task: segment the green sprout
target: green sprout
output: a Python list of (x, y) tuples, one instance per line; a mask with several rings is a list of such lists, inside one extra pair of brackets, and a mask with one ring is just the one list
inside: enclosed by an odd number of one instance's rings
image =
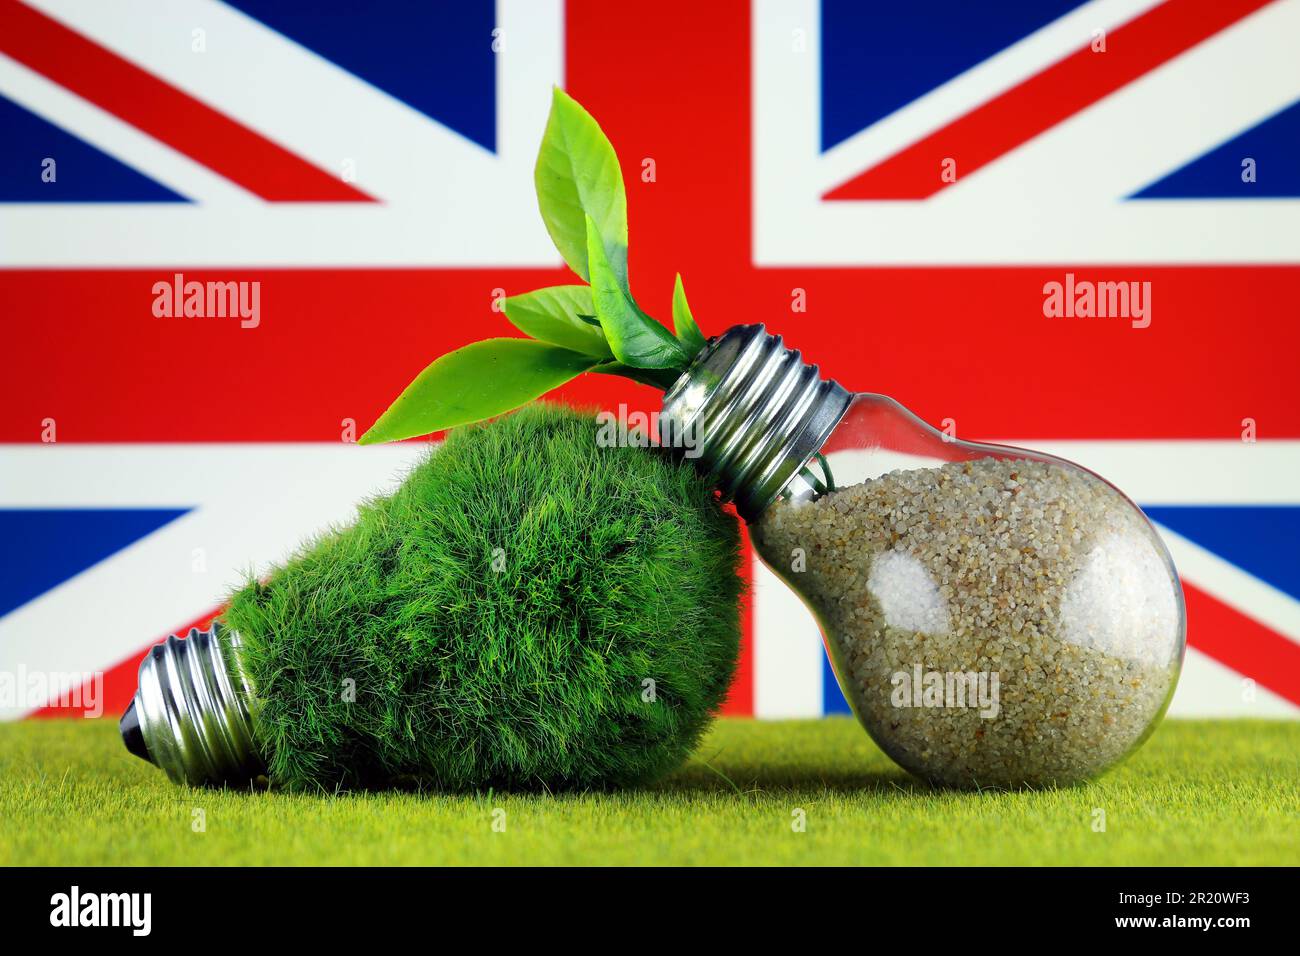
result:
[(617, 155), (599, 125), (578, 102), (556, 87), (535, 170), (535, 183), (542, 220), (567, 265), (588, 284), (553, 286), (506, 298), (503, 310), (513, 325), (531, 338), (494, 338), (473, 343), (437, 358), (421, 372), (359, 440), (362, 445), (401, 440), (483, 420), (511, 411), (589, 371), (619, 375), (666, 390), (680, 377), (706, 342), (692, 316), (679, 274), (676, 279), (672, 305), (674, 333), (647, 314), (632, 296), (628, 273), (628, 234), (626, 193)]

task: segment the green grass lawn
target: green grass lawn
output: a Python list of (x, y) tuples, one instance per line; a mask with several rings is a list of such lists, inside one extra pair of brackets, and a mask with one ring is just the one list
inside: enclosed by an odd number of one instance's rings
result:
[[(200, 790), (175, 787), (157, 770), (124, 752), (113, 721), (37, 721), (0, 725), (0, 864), (160, 864), (164, 865), (355, 864), (868, 864), (1266, 865), (1300, 863), (1300, 723), (1245, 721), (1167, 721), (1133, 759), (1096, 783), (1075, 789), (1013, 793), (950, 793), (923, 787), (891, 764), (849, 718), (794, 722), (720, 721), (687, 766), (655, 788), (610, 794), (445, 796), (410, 793), (372, 793), (320, 796)], [(804, 833), (791, 829), (796, 809), (807, 815)], [(493, 831), (494, 810), (504, 810), (505, 832)], [(1105, 833), (1092, 828), (1097, 809), (1105, 812)], [(196, 811), (201, 811), (207, 829), (195, 833)]]

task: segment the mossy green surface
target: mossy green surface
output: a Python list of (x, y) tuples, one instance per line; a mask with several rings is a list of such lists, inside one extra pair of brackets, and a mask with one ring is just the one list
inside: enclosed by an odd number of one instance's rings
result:
[(677, 465), (656, 449), (599, 446), (595, 414), (536, 404), (493, 423), (456, 430), (391, 495), (362, 505), (356, 524), (323, 536), (271, 575), (236, 592), (224, 617), (244, 640), (243, 660), (257, 690), (257, 732), (274, 783), (300, 788), (409, 785), (452, 791), (486, 787), (540, 789), (593, 788), (647, 782), (680, 764), (725, 696), (739, 652), (739, 524), (690, 465)]
[[(652, 786), (610, 792), (445, 794), (395, 791), (330, 794), (201, 789), (172, 785), (161, 771), (124, 751), (113, 719), (0, 723), (0, 865), (823, 865), (1296, 865), (1300, 860), (1300, 721), (1165, 721), (1137, 754), (1095, 782), (1061, 790), (975, 793), (931, 790), (891, 763), (850, 717), (769, 723), (729, 717), (716, 721), (686, 765)], [(796, 810), (804, 810), (804, 831), (793, 828)]]

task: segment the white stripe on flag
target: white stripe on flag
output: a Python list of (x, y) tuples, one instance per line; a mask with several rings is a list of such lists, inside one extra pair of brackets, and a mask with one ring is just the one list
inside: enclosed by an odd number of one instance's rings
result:
[(1237, 717), (1275, 718), (1300, 718), (1300, 707), (1261, 686), (1253, 678), (1248, 678), (1189, 646), (1176, 692), (1167, 715), (1178, 718)]
[(755, 616), (754, 665), (754, 716), (769, 718), (817, 717), (823, 713), (823, 648), (819, 628), (811, 614), (794, 592), (755, 556), (753, 560), (753, 607)]
[(256, 196), (167, 145), (78, 96), (10, 57), (0, 54), (0, 93), (22, 107), (163, 185), (185, 198), (204, 203), (230, 203), (234, 209), (245, 208), (259, 201)]

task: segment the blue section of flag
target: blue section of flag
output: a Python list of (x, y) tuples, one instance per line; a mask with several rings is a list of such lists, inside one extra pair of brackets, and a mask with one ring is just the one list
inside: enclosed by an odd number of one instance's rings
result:
[(230, 4), (301, 45), (486, 148), (496, 151), (496, 54), (492, 51), (495, 10), (493, 0), (464, 0), (435, 4), (411, 3), (404, 0), (318, 0), (312, 3), (285, 3), (280, 0), (229, 0)]
[(1257, 578), (1300, 600), (1300, 505), (1277, 505), (1273, 506), (1164, 506), (1143, 508), (1151, 519), (1212, 552)]
[[(185, 198), (5, 97), (0, 96), (0, 177), (0, 202), (188, 202)], [(46, 181), (48, 174), (42, 176), (48, 168), (53, 173), (53, 181)]]
[(822, 659), (822, 682), (823, 714), (846, 714), (851, 713), (850, 707), (841, 690), (829, 658), (823, 648)]
[(0, 617), (6, 614), (185, 514), (189, 509), (0, 509), (0, 542), (4, 542), (0, 570)]
[(823, 0), (821, 16), (821, 148), (825, 151), (1079, 6), (1078, 0), (1010, 0), (996, 4), (971, 3), (967, 0), (933, 0), (924, 4), (869, 4), (854, 0)]
[[(1146, 199), (1224, 198), (1245, 199), (1270, 198), (1300, 198), (1300, 113), (1300, 100), (1255, 126), (1139, 191), (1129, 198)], [(1245, 160), (1254, 160), (1253, 183), (1243, 180)]]

